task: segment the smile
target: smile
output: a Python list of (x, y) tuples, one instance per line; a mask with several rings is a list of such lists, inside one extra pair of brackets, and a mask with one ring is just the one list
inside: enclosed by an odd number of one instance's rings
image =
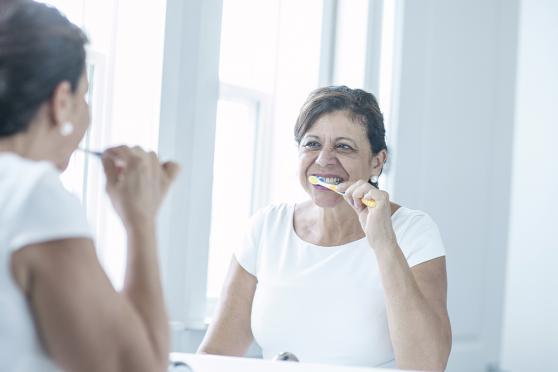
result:
[(313, 175), (319, 178), (322, 182), (333, 185), (337, 185), (343, 182), (344, 180), (343, 178), (334, 176), (327, 176)]

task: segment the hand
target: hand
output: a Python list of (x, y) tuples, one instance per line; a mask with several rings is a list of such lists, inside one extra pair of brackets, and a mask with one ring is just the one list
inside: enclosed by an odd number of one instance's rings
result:
[[(360, 180), (353, 183), (345, 183), (338, 185), (338, 191), (344, 192), (344, 199), (351, 205), (358, 216), (360, 224), (368, 239), (370, 246), (374, 248), (389, 245), (395, 243), (396, 239), (391, 220), (391, 207), (388, 193), (377, 189), (366, 181)], [(363, 204), (361, 198), (376, 200), (376, 207), (368, 207)]]
[(122, 220), (126, 228), (138, 226), (142, 227), (146, 224), (153, 224), (162, 201), (172, 183), (179, 171), (179, 165), (173, 162), (160, 163), (157, 155), (153, 152), (147, 152), (139, 147), (132, 148), (125, 146), (121, 146), (104, 150), (102, 161), (106, 176), (106, 190), (116, 211)]

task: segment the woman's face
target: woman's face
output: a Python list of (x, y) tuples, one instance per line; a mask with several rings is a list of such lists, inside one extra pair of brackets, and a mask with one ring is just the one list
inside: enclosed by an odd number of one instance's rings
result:
[(375, 170), (373, 166), (374, 160), (364, 126), (352, 120), (347, 111), (339, 111), (321, 116), (305, 134), (299, 144), (299, 180), (302, 186), (317, 206), (325, 208), (333, 207), (343, 200), (341, 196), (320, 186), (312, 185), (307, 178), (312, 175), (326, 178), (329, 183), (339, 183), (348, 181), (367, 180), (373, 175)]
[(70, 135), (62, 138), (63, 144), (59, 148), (56, 158), (56, 166), (62, 171), (66, 169), (68, 165), (71, 156), (78, 146), (86, 132), (90, 123), (90, 116), (89, 105), (87, 101), (88, 81), (85, 71), (80, 78), (77, 88), (71, 95), (71, 102), (67, 120), (74, 125), (74, 130)]

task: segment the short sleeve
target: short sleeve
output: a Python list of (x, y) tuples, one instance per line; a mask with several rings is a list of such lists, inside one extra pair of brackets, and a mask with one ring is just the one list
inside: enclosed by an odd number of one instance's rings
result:
[(437, 225), (431, 217), (424, 213), (420, 212), (412, 215), (405, 223), (405, 227), (401, 229), (400, 233), (396, 232), (398, 243), (407, 260), (409, 267), (412, 267), (421, 263), (446, 255), (442, 239)]
[(249, 273), (257, 277), (257, 266), (259, 255), (260, 243), (260, 239), (264, 222), (269, 208), (264, 208), (253, 215), (250, 220), (246, 229), (241, 243), (235, 250), (234, 254), (238, 263)]
[(75, 238), (79, 237), (92, 238), (92, 233), (87, 221), (85, 213), (79, 199), (64, 188), (56, 171), (53, 169), (44, 173), (21, 201), (17, 209), (16, 221), (12, 225), (9, 242), (9, 249), (13, 251), (31, 244), (67, 238)]

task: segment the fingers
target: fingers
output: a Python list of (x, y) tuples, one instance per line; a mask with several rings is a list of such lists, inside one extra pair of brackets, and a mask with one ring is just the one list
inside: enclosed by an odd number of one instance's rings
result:
[(118, 181), (118, 175), (119, 173), (118, 168), (115, 162), (115, 159), (105, 154), (103, 154), (102, 161), (104, 171), (106, 176), (107, 182), (107, 186), (110, 185), (110, 186), (115, 185)]
[(351, 184), (345, 183), (338, 186), (338, 190), (344, 192), (344, 198), (357, 212), (367, 207), (373, 208), (377, 206), (379, 202), (389, 201), (389, 195), (383, 191), (377, 189), (367, 181), (359, 180)]
[(352, 203), (355, 209), (359, 211), (367, 207), (362, 203), (363, 196), (370, 190), (371, 185), (366, 182), (359, 180), (348, 189), (350, 193), (350, 198), (352, 199)]
[(138, 168), (146, 168), (145, 170), (150, 172), (154, 176), (163, 172), (167, 183), (171, 183), (176, 177), (180, 170), (180, 166), (174, 162), (166, 162), (161, 164), (157, 154), (152, 151), (146, 152), (140, 146), (135, 146), (131, 148), (127, 146), (117, 146), (105, 150), (103, 154), (103, 163), (105, 166), (105, 172), (112, 185), (118, 181), (120, 174), (127, 173)]

